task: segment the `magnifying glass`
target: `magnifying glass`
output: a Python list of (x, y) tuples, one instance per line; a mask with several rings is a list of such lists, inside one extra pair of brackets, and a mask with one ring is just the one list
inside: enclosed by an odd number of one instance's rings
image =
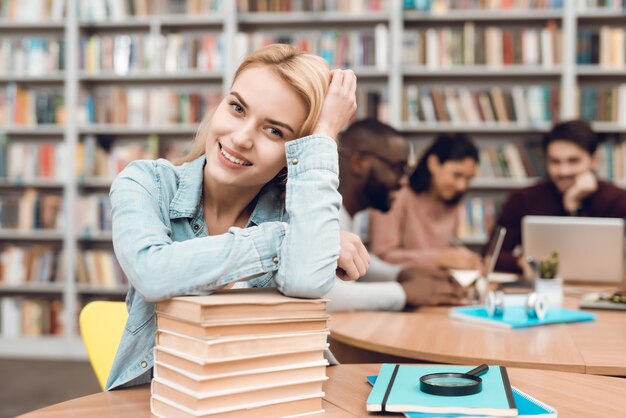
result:
[(452, 372), (428, 374), (420, 377), (420, 388), (423, 392), (435, 395), (444, 396), (463, 396), (475, 394), (481, 392), (482, 388), (482, 380), (479, 376), (487, 372), (489, 369), (488, 365), (483, 364), (465, 373), (456, 373)]

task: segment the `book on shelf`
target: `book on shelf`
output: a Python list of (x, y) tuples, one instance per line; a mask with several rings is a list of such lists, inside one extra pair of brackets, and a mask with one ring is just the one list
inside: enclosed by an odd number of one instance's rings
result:
[(65, 123), (65, 117), (64, 96), (62, 90), (57, 87), (40, 87), (26, 88), (13, 82), (9, 82), (4, 89), (0, 90), (0, 125), (7, 126), (33, 126), (43, 124), (54, 124), (61, 125)]
[(206, 296), (178, 297), (156, 303), (156, 312), (174, 317), (200, 323), (221, 320), (239, 320), (248, 319), (252, 321), (263, 319), (298, 318), (319, 317), (326, 314), (326, 299), (308, 299), (290, 298), (279, 293), (274, 289), (239, 289), (231, 291), (226, 291)]
[(82, 237), (88, 239), (95, 235), (105, 232), (110, 233), (112, 229), (111, 206), (110, 198), (108, 194), (100, 193), (94, 193), (78, 197), (76, 215), (75, 217), (77, 229)]
[(327, 327), (328, 315), (321, 315), (316, 317), (298, 318), (255, 320), (246, 319), (238, 321), (229, 320), (217, 321), (208, 321), (200, 323), (193, 322), (178, 318), (172, 317), (159, 312), (157, 319), (157, 327), (162, 330), (190, 336), (198, 338), (216, 338), (243, 335), (290, 333), (296, 333), (312, 331), (324, 331)]
[(58, 299), (54, 299), (50, 300), (37, 298), (15, 297), (4, 297), (0, 299), (0, 336), (7, 338), (32, 337), (46, 335), (61, 335), (63, 332), (63, 321), (61, 321), (61, 315), (63, 311), (63, 302)]
[(501, 417), (514, 417), (518, 414), (506, 368), (502, 366), (489, 366), (489, 370), (481, 376), (482, 381), (482, 391), (476, 394), (461, 396), (442, 396), (434, 395), (423, 392), (419, 389), (419, 381), (421, 376), (432, 373), (467, 372), (475, 367), (454, 365), (449, 366), (382, 364), (375, 382), (366, 402), (366, 409), (370, 412), (419, 412), (433, 414), (450, 414), (485, 415)]
[(381, 23), (376, 25), (374, 29), (353, 30), (349, 29), (340, 30), (308, 31), (258, 31), (251, 33), (238, 33), (236, 40), (236, 48), (241, 58), (246, 54), (272, 43), (285, 43), (293, 45), (302, 51), (311, 53), (321, 56), (333, 67), (348, 67), (357, 70), (361, 68), (374, 68), (380, 71), (386, 71), (388, 64), (388, 27)]
[(480, 158), (479, 167), (477, 178), (486, 179), (506, 179), (521, 180), (545, 176), (545, 159), (540, 144), (530, 141), (523, 142), (525, 143), (512, 142), (481, 144), (479, 148), (479, 154)]
[(136, 126), (141, 127), (199, 123), (209, 109), (219, 104), (222, 98), (222, 92), (220, 87), (198, 89), (181, 87), (172, 88), (162, 87), (110, 87), (100, 86), (81, 93), (79, 103), (78, 122), (85, 124), (110, 124)]
[(546, 315), (543, 319), (533, 318), (528, 317), (525, 306), (507, 306), (503, 316), (490, 316), (484, 306), (467, 306), (463, 307), (450, 308), (449, 316), (454, 319), (478, 323), (502, 328), (515, 329), (562, 323), (583, 322), (595, 320), (596, 315), (586, 312), (558, 307), (550, 307)]
[(561, 9), (563, 6), (563, 0), (547, 0), (539, 1), (517, 0), (493, 1), (483, 1), (477, 0), (469, 1), (447, 0), (403, 0), (403, 6), (405, 10), (416, 10), (438, 14), (444, 14), (451, 11), (470, 11), (474, 10), (487, 12), (492, 11), (531, 10)]
[(154, 360), (156, 364), (163, 364), (179, 370), (183, 370), (187, 373), (204, 377), (217, 376), (235, 373), (246, 373), (255, 370), (262, 370), (275, 368), (288, 365), (316, 363), (325, 361), (323, 351), (329, 347), (326, 343), (321, 346), (314, 346), (299, 350), (288, 350), (277, 352), (258, 353), (252, 356), (226, 361), (219, 359), (206, 358), (194, 356), (184, 351), (179, 351), (157, 346), (154, 351)]
[(65, 14), (66, 0), (50, 0), (43, 2), (40, 0), (4, 0), (0, 2), (0, 19), (5, 19), (10, 21), (14, 21), (22, 23), (28, 23), (44, 21), (61, 21)]
[(576, 46), (576, 64), (597, 65), (602, 68), (607, 69), (611, 68), (622, 69), (626, 64), (625, 53), (626, 45), (624, 27), (613, 27), (609, 25), (603, 25), (596, 29), (588, 29), (583, 27), (577, 31)]
[(387, 10), (389, 9), (389, 0), (362, 0), (340, 1), (311, 1), (289, 0), (284, 1), (262, 0), (238, 0), (237, 4), (239, 12), (248, 13), (258, 13), (295, 12), (340, 12), (357, 13)]
[(595, 158), (597, 159), (596, 172), (600, 178), (606, 179), (610, 181), (619, 182), (626, 180), (626, 144), (621, 134), (616, 137), (610, 138), (599, 145), (596, 151)]
[(97, 178), (111, 180), (132, 161), (145, 159), (152, 160), (162, 157), (174, 163), (189, 153), (192, 142), (190, 137), (172, 138), (162, 138), (155, 134), (148, 134), (145, 139), (114, 139), (108, 136), (85, 135), (82, 140), (76, 146), (75, 172), (84, 186), (90, 187), (89, 181)]
[(192, 71), (202, 72), (223, 70), (223, 40), (219, 33), (211, 34), (171, 33), (166, 35), (156, 34), (139, 34), (111, 35), (97, 34), (82, 38), (80, 44), (80, 68), (88, 74), (104, 73), (122, 75), (137, 73), (135, 74), (179, 74)]
[(560, 48), (554, 47), (559, 44), (562, 34), (555, 21), (548, 21), (544, 27), (504, 28), (497, 26), (481, 26), (471, 21), (465, 21), (463, 25), (414, 29), (409, 28), (404, 31), (402, 41), (402, 54), (403, 64), (409, 68), (424, 68), (431, 70), (460, 67), (487, 67), (493, 69), (514, 65), (541, 68), (551, 68), (561, 63)]
[(374, 118), (384, 122), (389, 120), (389, 108), (388, 93), (384, 87), (378, 87), (370, 85), (363, 85), (358, 87), (356, 92), (357, 106), (356, 117), (357, 119), (368, 118)]
[(112, 250), (94, 249), (86, 249), (77, 252), (76, 261), (76, 279), (77, 283), (89, 284), (104, 288), (113, 288), (125, 285), (129, 282)]
[(485, 123), (512, 123), (522, 126), (539, 125), (551, 122), (553, 117), (558, 114), (558, 86), (540, 85), (485, 88), (445, 85), (419, 86), (408, 84), (403, 92), (402, 112), (407, 122), (419, 123), (424, 122), (430, 123), (445, 122), (462, 125), (479, 125)]
[(14, 229), (23, 232), (37, 230), (59, 230), (63, 224), (62, 208), (63, 200), (62, 196), (58, 194), (40, 192), (33, 188), (27, 187), (22, 193), (12, 192), (7, 192), (0, 196), (0, 228), (5, 229)]
[[(77, 144), (76, 153), (76, 172), (79, 177), (86, 178), (94, 177), (107, 179), (111, 180), (131, 162), (137, 160), (152, 160), (157, 159), (160, 154), (160, 141), (157, 135), (151, 134), (144, 140), (119, 139), (113, 140), (107, 137), (103, 137), (99, 138), (93, 135), (86, 135), (81, 143)], [(190, 142), (188, 138), (185, 142)]]
[(283, 417), (296, 417), (324, 412), (322, 404), (322, 399), (325, 393), (321, 392), (320, 393), (309, 395), (299, 398), (286, 398), (276, 403), (260, 402), (250, 405), (243, 411), (237, 407), (225, 408), (217, 410), (213, 409), (203, 410), (194, 410), (175, 403), (165, 398), (152, 394), (150, 404), (152, 413), (158, 417), (203, 418), (239, 418), (244, 414), (248, 418)]
[(617, 124), (621, 127), (626, 126), (626, 83), (620, 83), (613, 87), (603, 86), (587, 86), (583, 85), (578, 87), (578, 100), (580, 117), (585, 120), (599, 122), (609, 122)]
[(43, 245), (21, 246), (9, 245), (4, 247), (0, 253), (0, 284), (15, 285), (47, 283), (63, 283), (63, 278), (62, 274), (63, 270), (62, 255), (59, 249), (49, 245)]
[(502, 202), (492, 197), (471, 197), (465, 199), (464, 205), (461, 209), (459, 223), (457, 229), (457, 236), (461, 239), (469, 237), (487, 237), (495, 225), (496, 215), (499, 211)]
[(18, 183), (44, 179), (49, 180), (63, 180), (63, 167), (65, 167), (66, 147), (64, 143), (47, 141), (8, 141), (0, 139), (0, 176), (13, 180)]
[(197, 375), (183, 369), (163, 363), (156, 362), (155, 373), (155, 378), (176, 384), (196, 393), (206, 393), (228, 391), (244, 388), (258, 388), (282, 382), (287, 384), (297, 382), (325, 379), (328, 360), (322, 360), (311, 363), (290, 363), (268, 368), (257, 367), (246, 370), (236, 371), (220, 374)]
[(594, 11), (599, 10), (613, 10), (617, 12), (626, 10), (626, 2), (623, 0), (577, 0), (577, 8), (578, 12)]
[(6, 75), (21, 76), (43, 76), (52, 73), (58, 73), (64, 70), (65, 54), (65, 46), (63, 38), (44, 37), (4, 36), (0, 42), (0, 76)]
[(79, 0), (78, 16), (81, 21), (89, 22), (112, 21), (121, 21), (136, 18), (144, 18), (160, 14), (163, 15), (171, 14), (178, 15), (199, 15), (216, 13), (221, 10), (221, 5), (223, 0), (168, 0), (164, 2), (156, 2), (149, 0), (117, 0), (97, 1)]

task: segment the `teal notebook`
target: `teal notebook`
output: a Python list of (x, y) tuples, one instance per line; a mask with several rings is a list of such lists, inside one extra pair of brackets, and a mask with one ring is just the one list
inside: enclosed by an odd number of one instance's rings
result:
[[(555, 409), (537, 400), (531, 396), (512, 386), (513, 397), (518, 411), (518, 418), (557, 418), (557, 413)], [(423, 418), (427, 417), (436, 418), (460, 418), (481, 417), (474, 415), (474, 416), (463, 414), (437, 414), (435, 415), (426, 413), (414, 412), (408, 412), (404, 414), (406, 418)], [(373, 386), (376, 380), (376, 376), (367, 376), (368, 382)]]
[(505, 366), (490, 366), (489, 371), (481, 376), (483, 383), (483, 390), (478, 394), (463, 396), (439, 396), (425, 393), (420, 390), (420, 377), (426, 374), (441, 372), (468, 372), (473, 366), (443, 365), (408, 365), (382, 364), (375, 383), (366, 402), (367, 411), (374, 412), (419, 412), (433, 414), (461, 414), (488, 415), (500, 417), (517, 417), (517, 410)]
[(550, 324), (580, 322), (595, 320), (596, 315), (592, 313), (582, 311), (556, 307), (549, 308), (546, 316), (542, 319), (528, 317), (524, 306), (506, 306), (504, 310), (504, 315), (500, 317), (493, 317), (489, 316), (484, 306), (466, 306), (451, 308), (448, 315), (452, 318), (507, 328), (517, 329)]

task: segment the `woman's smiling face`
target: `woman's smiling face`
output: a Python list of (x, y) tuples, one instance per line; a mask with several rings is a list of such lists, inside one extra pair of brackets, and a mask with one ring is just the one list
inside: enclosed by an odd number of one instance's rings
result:
[(266, 66), (252, 66), (241, 73), (234, 82), (229, 93), (219, 104), (212, 118), (205, 147), (208, 175), (219, 184), (246, 187), (261, 187), (275, 177), (286, 164), (285, 149), (285, 142), (298, 138), (300, 129), (307, 115), (307, 110), (303, 101), (293, 89)]

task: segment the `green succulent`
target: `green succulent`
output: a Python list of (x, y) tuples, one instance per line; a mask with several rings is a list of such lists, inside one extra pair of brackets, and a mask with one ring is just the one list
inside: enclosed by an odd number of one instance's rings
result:
[(549, 258), (540, 260), (539, 263), (539, 270), (540, 276), (538, 277), (549, 279), (557, 278), (559, 262), (559, 257), (558, 252), (554, 251)]

